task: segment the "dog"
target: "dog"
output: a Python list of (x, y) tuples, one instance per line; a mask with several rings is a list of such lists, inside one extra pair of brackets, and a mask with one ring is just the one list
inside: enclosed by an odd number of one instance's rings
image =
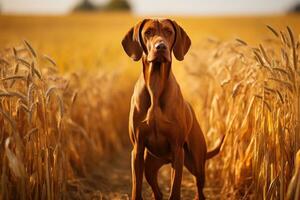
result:
[(158, 170), (165, 164), (171, 163), (171, 189), (169, 197), (170, 200), (179, 200), (181, 196), (180, 192), (182, 177), (183, 165), (195, 176), (198, 193), (195, 199), (205, 199), (203, 192), (205, 181), (205, 161), (213, 157), (218, 154), (224, 139), (224, 135), (219, 145), (213, 150), (207, 153), (207, 148), (204, 136), (191, 105), (185, 101), (182, 95), (181, 90), (172, 72), (172, 52), (177, 60), (182, 61), (191, 46), (191, 41), (185, 30), (174, 21), (169, 19), (144, 19), (130, 29), (123, 39), (122, 44), (123, 48), (127, 55), (135, 61), (142, 59), (143, 70), (135, 85), (133, 94), (131, 100), (131, 107), (129, 115), (129, 136), (133, 146), (131, 154), (132, 182), (132, 200), (142, 200), (142, 186), (143, 174), (151, 187), (156, 200), (161, 200), (163, 196), (159, 188), (157, 180)]

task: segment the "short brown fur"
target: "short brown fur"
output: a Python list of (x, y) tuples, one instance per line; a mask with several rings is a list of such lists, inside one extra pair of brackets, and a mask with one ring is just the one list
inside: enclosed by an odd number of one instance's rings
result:
[(177, 60), (183, 60), (190, 47), (191, 43), (190, 39), (184, 30), (174, 21), (167, 19), (156, 20), (152, 19), (146, 19), (140, 22), (127, 33), (122, 42), (123, 47), (126, 53), (136, 61), (142, 58), (143, 72), (140, 76), (135, 86), (131, 101), (131, 107), (129, 119), (129, 133), (133, 148), (131, 153), (132, 165), (132, 199), (137, 200), (142, 199), (142, 186), (143, 172), (153, 191), (155, 199), (159, 200), (163, 198), (162, 193), (158, 187), (157, 178), (158, 171), (162, 165), (170, 163), (172, 167), (171, 174), (171, 189), (169, 199), (179, 200), (183, 166), (185, 166), (195, 177), (198, 193), (196, 198), (201, 199), (205, 199), (203, 192), (205, 180), (205, 161), (218, 153), (223, 141), (211, 152), (207, 152), (205, 139), (194, 112), (190, 104), (185, 101), (171, 68), (172, 58), (172, 52)]

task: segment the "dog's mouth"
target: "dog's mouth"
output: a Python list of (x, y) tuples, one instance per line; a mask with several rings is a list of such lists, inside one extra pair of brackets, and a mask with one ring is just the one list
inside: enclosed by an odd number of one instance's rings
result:
[(147, 57), (147, 61), (151, 63), (158, 63), (171, 62), (170, 56), (166, 53), (165, 52), (163, 53), (150, 53)]
[(157, 57), (153, 59), (147, 60), (152, 63), (157, 64), (165, 62), (167, 62), (167, 59), (166, 58), (161, 56), (162, 57)]

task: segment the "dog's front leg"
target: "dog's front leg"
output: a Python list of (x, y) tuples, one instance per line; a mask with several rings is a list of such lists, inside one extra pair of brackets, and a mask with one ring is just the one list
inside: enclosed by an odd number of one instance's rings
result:
[(184, 151), (182, 146), (177, 146), (173, 151), (173, 159), (171, 173), (171, 191), (170, 195), (169, 200), (179, 200), (180, 198), (180, 191), (181, 187), (182, 175), (184, 160)]
[(142, 182), (143, 178), (144, 162), (144, 150), (145, 148), (143, 142), (139, 141), (136, 141), (134, 145), (133, 149), (131, 153), (131, 157), (132, 177), (132, 200), (142, 200)]

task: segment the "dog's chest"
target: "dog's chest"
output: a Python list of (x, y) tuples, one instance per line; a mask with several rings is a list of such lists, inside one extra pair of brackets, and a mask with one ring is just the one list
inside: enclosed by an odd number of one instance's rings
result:
[(154, 130), (153, 130), (149, 132), (148, 133), (146, 136), (145, 145), (148, 150), (154, 155), (161, 158), (169, 160), (170, 158), (171, 153), (170, 146), (170, 141), (169, 141), (167, 136), (162, 132), (157, 132)]
[(158, 108), (154, 114), (154, 116), (147, 121), (147, 116), (148, 110), (146, 109), (139, 112), (135, 112), (134, 115), (135, 120), (132, 120), (136, 123), (138, 130), (138, 134), (142, 134), (145, 141), (145, 145), (150, 152), (158, 157), (169, 157), (171, 151), (170, 144), (176, 144), (176, 135), (182, 133), (181, 128), (182, 130), (181, 123), (177, 121), (174, 117), (168, 115), (164, 109)]

